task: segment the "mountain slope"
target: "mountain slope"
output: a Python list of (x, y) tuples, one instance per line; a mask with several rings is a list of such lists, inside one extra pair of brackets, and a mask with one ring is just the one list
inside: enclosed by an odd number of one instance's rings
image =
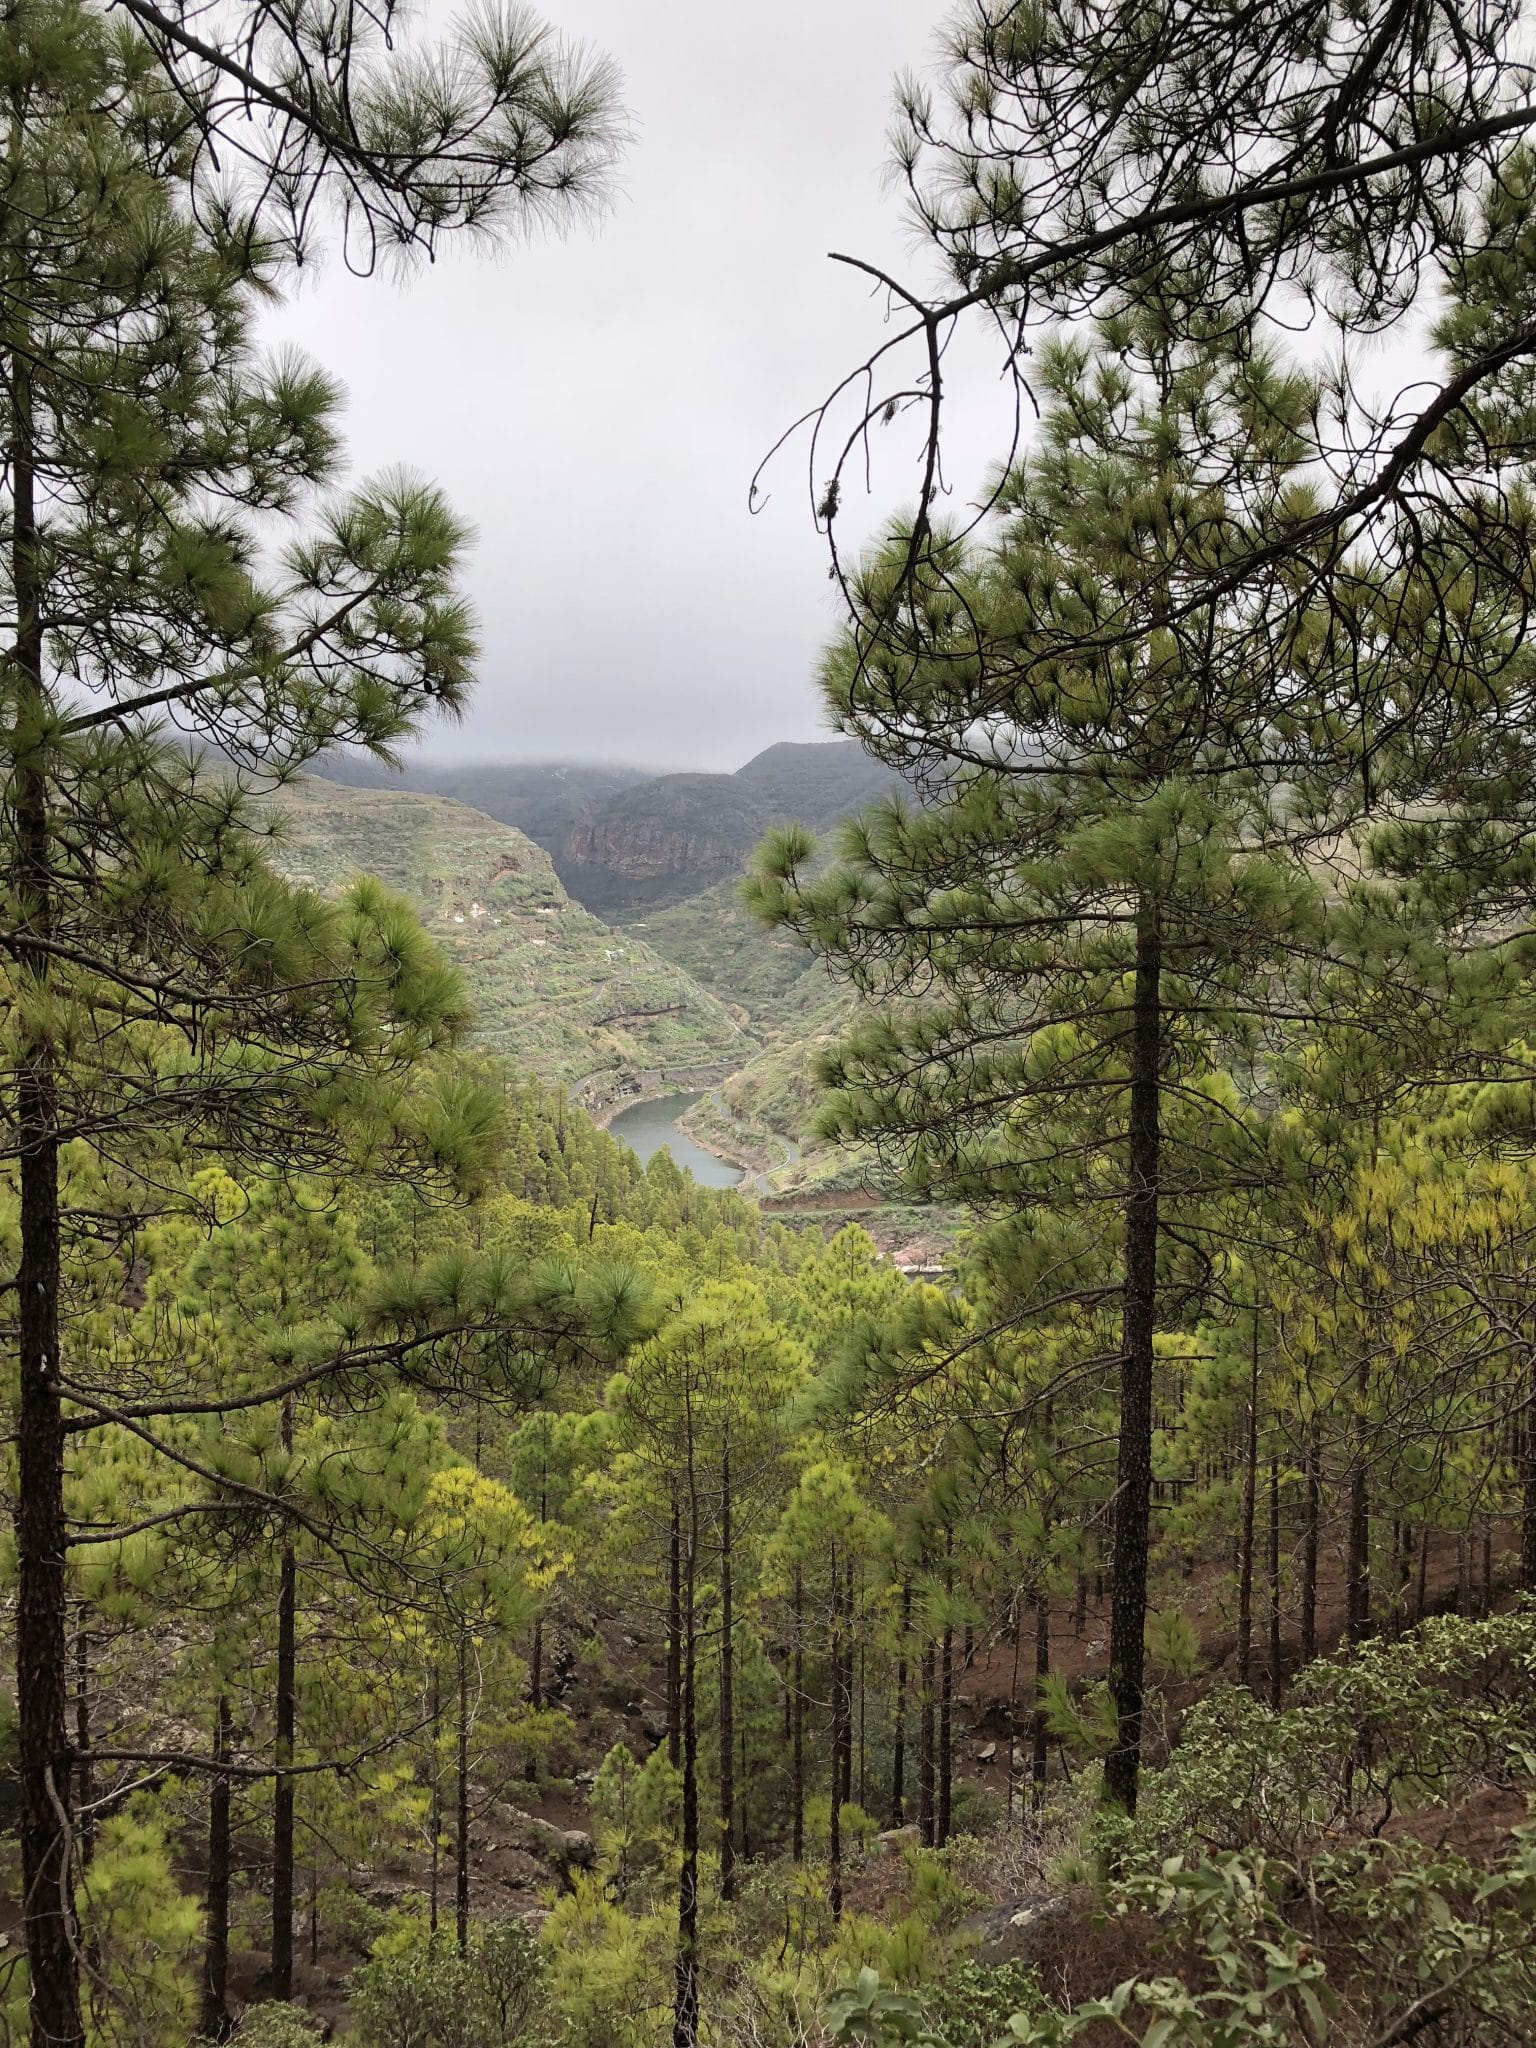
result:
[(600, 918), (627, 922), (687, 900), (742, 872), (757, 841), (773, 824), (795, 821), (821, 832), (893, 787), (897, 779), (850, 740), (771, 745), (732, 774), (656, 773), (620, 764), (580, 762), (441, 763), (413, 759), (398, 774), (365, 756), (337, 752), (320, 763), (323, 778), (348, 787), (418, 792), (456, 799), (525, 834), (548, 852), (569, 893)]
[(891, 791), (899, 780), (892, 771), (866, 754), (856, 741), (846, 739), (811, 743), (783, 742), (770, 746), (739, 769), (733, 779), (760, 796), (776, 821), (797, 821), (819, 832)]
[(776, 823), (797, 822), (821, 832), (891, 789), (896, 779), (850, 740), (808, 744), (782, 743), (765, 750), (733, 775), (667, 775), (630, 786), (588, 807), (574, 824), (555, 865), (570, 891), (602, 917), (627, 922), (686, 901), (743, 871), (759, 838)]
[(568, 897), (545, 852), (522, 833), (450, 799), (398, 789), (361, 789), (306, 777), (275, 800), (282, 819), (272, 858), (281, 872), (331, 893), (359, 873), (373, 874), (406, 897), (463, 975), (476, 1010), (478, 1042), (547, 1082), (571, 1085), (588, 1079), (587, 1099), (596, 1101), (634, 1075), (666, 1067), (743, 1063), (754, 1048), (734, 1016), (685, 972), (632, 935), (616, 934)]

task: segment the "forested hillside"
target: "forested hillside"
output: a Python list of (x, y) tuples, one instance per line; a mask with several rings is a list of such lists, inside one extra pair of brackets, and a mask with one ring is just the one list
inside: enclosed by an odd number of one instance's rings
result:
[[(895, 95), (889, 142), (912, 276), (843, 252), (867, 354), (809, 300), (800, 258), (841, 203), (844, 124), (808, 121), (801, 92), (858, 56), (874, 16), (617, 10), (609, 25), (686, 56), (657, 177), (617, 171), (648, 130), (606, 59), (519, 9), (332, 9), (321, 0), (13, 0), (0, 18), (0, 1408), (0, 1603), (0, 2028), (31, 2048), (899, 2048), (1507, 2048), (1534, 2038), (1536, 1912), (1536, 128), (1527, 21), (1502, 0), (1269, 9), (961, 0)], [(733, 776), (565, 767), (452, 770), (498, 810), (376, 781), (552, 621), (542, 711), (599, 730), (599, 627), (680, 693), (706, 657), (724, 719), (813, 621), (825, 745), (771, 747)], [(783, 1170), (721, 1192), (617, 1142), (586, 1110), (701, 1068), (701, 1127), (761, 1133)], [(709, 581), (721, 504), (764, 515), (799, 477), (827, 578), (795, 620)], [(811, 329), (829, 381), (750, 477), (688, 506), (653, 473), (728, 439)], [(480, 570), (472, 517), (409, 466), (353, 478), (340, 432), (348, 371), (381, 431), (509, 494)], [(464, 244), (502, 257), (408, 361), (410, 420), (378, 401), (377, 371)], [(516, 266), (572, 260), (564, 230), (659, 210), (666, 216), (548, 308)], [(278, 327), (329, 245), (349, 310), (335, 366), (316, 365)], [(782, 178), (724, 176), (778, 122), (798, 123)], [(890, 1196), (906, 1257), (879, 1248)]]

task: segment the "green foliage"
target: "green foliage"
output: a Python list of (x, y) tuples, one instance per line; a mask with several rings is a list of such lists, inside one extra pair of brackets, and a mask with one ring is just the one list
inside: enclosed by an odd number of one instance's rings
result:
[(570, 1894), (557, 1901), (539, 1936), (548, 1959), (547, 1982), (552, 2005), (559, 2014), (573, 2048), (650, 2048), (670, 2037), (671, 1950), (674, 1930), (660, 1914), (629, 1917), (608, 1897), (602, 1879), (578, 1873)]
[(661, 1745), (651, 1751), (643, 1765), (637, 1763), (627, 1745), (620, 1741), (607, 1753), (593, 1783), (590, 1808), (591, 1828), (606, 1870), (621, 1900), (638, 1875), (670, 1867), (676, 1856), (681, 1796), (681, 1778)]
[(94, 1958), (91, 2037), (105, 2048), (181, 2048), (195, 2016), (195, 1961), (201, 1944), (201, 1918), (196, 1901), (179, 1888), (164, 1819), (147, 1795), (104, 1823), (89, 1870), (80, 1883), (79, 1911), (82, 1933)]
[(1233, 1852), (1251, 1846), (1270, 1856), (1294, 1857), (1345, 1825), (1377, 1832), (1398, 1808), (1449, 1803), (1478, 1783), (1536, 1783), (1536, 1608), (1529, 1600), (1511, 1613), (1476, 1622), (1450, 1616), (1432, 1618), (1399, 1642), (1379, 1640), (1358, 1646), (1343, 1661), (1313, 1665), (1296, 1683), (1297, 1702), (1277, 1714), (1238, 1689), (1217, 1687), (1189, 1712), (1169, 1764), (1151, 1782), (1131, 1839), (1148, 1862), (1177, 1851), (1191, 1837)]
[(231, 2038), (245, 2048), (313, 2048), (323, 2038), (320, 2024), (307, 2013), (291, 2004), (277, 2001), (264, 2001), (247, 2006)]
[(877, 1971), (865, 1966), (851, 1983), (843, 1986), (828, 1999), (823, 2018), (832, 2042), (860, 2044), (863, 2048), (894, 2048), (894, 2044), (911, 2043), (916, 2048), (944, 2048), (927, 2026), (922, 2003), (918, 1998), (882, 1987)]
[(348, 1985), (354, 2032), (362, 2048), (498, 2048), (512, 2040), (536, 2042), (557, 2038), (558, 2024), (545, 1988), (545, 1952), (519, 1921), (504, 1921), (479, 1927), (465, 1956), (443, 1940), (418, 1935), (405, 1947), (394, 1945), (354, 1973)]
[(1201, 1660), (1201, 1648), (1198, 1632), (1183, 1609), (1175, 1607), (1149, 1614), (1146, 1635), (1148, 1655), (1154, 1668), (1175, 1677), (1188, 1677), (1198, 1670)]
[(995, 2048), (1012, 2020), (1033, 2013), (1045, 2014), (1050, 2006), (1032, 1966), (1018, 1962), (987, 1964), (962, 1956), (951, 1961), (935, 1981), (923, 1989), (923, 2004), (931, 2025), (946, 2048)]

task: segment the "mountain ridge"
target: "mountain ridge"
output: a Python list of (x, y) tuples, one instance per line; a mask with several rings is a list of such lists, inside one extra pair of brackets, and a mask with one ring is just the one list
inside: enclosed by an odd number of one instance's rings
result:
[(322, 778), (345, 787), (403, 790), (457, 800), (523, 833), (548, 853), (568, 894), (606, 922), (625, 924), (703, 893), (742, 871), (754, 845), (774, 825), (794, 821), (820, 832), (892, 788), (898, 779), (850, 739), (773, 743), (730, 774), (682, 770), (663, 773), (597, 762), (407, 763), (397, 772), (365, 757), (331, 754), (317, 766)]

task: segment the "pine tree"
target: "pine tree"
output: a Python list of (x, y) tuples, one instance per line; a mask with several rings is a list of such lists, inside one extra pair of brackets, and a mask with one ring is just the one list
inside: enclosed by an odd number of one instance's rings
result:
[[(168, 91), (154, 41), (110, 26), (88, 8), (48, 4), (14, 10), (6, 25), (8, 125), (0, 251), (9, 282), (0, 351), (0, 439), (5, 453), (5, 903), (9, 1154), (20, 1183), (18, 1338), (21, 1359), (18, 1657), (26, 1815), (23, 1834), (33, 2021), (40, 2039), (79, 2040), (76, 1946), (68, 1915), (62, 1484), (68, 1322), (61, 1278), (79, 1227), (60, 1206), (61, 1146), (86, 1135), (118, 1173), (113, 1229), (131, 1234), (182, 1139), (299, 1164), (381, 1162), (399, 1145), (466, 1160), (492, 1127), (468, 1093), (435, 1109), (400, 1085), (422, 1050), (454, 1034), (464, 1015), (451, 982), (377, 893), (338, 910), (281, 887), (260, 865), (259, 820), (240, 793), (153, 729), (167, 717), (245, 761), (284, 771), (335, 739), (383, 746), (427, 706), (461, 701), (473, 642), (455, 579), (464, 533), (433, 491), (401, 477), (311, 506), (309, 529), (266, 574), (265, 520), (294, 517), (327, 481), (336, 453), (333, 386), (300, 362), (259, 360), (248, 331), (282, 242), (205, 191), (189, 212), (177, 192), (198, 184), (212, 103)], [(479, 115), (496, 127), (521, 102), (560, 131), (514, 169), (505, 138), (483, 137), (478, 200), (433, 188), (432, 133), (417, 134), (408, 176), (390, 164), (393, 142), (434, 95), (386, 86), (357, 102), (351, 181), (393, 191), (421, 226), (487, 218), (538, 159), (555, 176), (608, 105), (600, 79), (580, 110), (561, 109), (539, 39), (519, 68), (502, 30), (488, 21), (479, 42)], [(320, 189), (308, 174), (279, 188), (307, 213)]]
[[(996, 1248), (1021, 1268), (1016, 1292), (1035, 1312), (1072, 1305), (1095, 1319), (1119, 1302), (1119, 1466), (1114, 1490), (1112, 1680), (1122, 1730), (1105, 1772), (1111, 1797), (1134, 1805), (1140, 1728), (1153, 1423), (1153, 1343), (1163, 1303), (1224, 1259), (1207, 1207), (1215, 1188), (1264, 1176), (1264, 1141), (1221, 1067), (1252, 1068), (1302, 963), (1318, 960), (1323, 900), (1275, 806), (1283, 698), (1296, 677), (1284, 647), (1266, 672), (1234, 656), (1222, 610), (1172, 624), (1185, 583), (1242, 541), (1257, 505), (1284, 506), (1308, 429), (1310, 391), (1246, 348), (1173, 346), (1155, 315), (1108, 321), (1099, 353), (1063, 344), (1047, 357), (1043, 445), (1007, 484), (1008, 519), (979, 560), (957, 546), (914, 604), (899, 539), (860, 580), (861, 623), (828, 656), (823, 688), (841, 724), (927, 762), (935, 799), (919, 811), (895, 801), (848, 829), (829, 875), (805, 879), (803, 839), (769, 841), (754, 888), (760, 913), (797, 929), (879, 1002), (825, 1067), (827, 1133), (877, 1143), (915, 1189), (1012, 1214)], [(1096, 625), (1120, 614), (1134, 592), (1138, 637), (1087, 653)], [(1053, 636), (1068, 622), (1079, 652), (1057, 659)], [(1292, 757), (1300, 774), (1310, 742), (1298, 734)]]
[[(693, 2048), (699, 2026), (700, 1780), (700, 1643), (711, 1632), (717, 1644), (719, 1675), (719, 1843), (722, 1889), (728, 1897), (735, 1850), (734, 1585), (738, 1543), (768, 1498), (780, 1449), (780, 1411), (806, 1369), (801, 1349), (769, 1318), (761, 1292), (748, 1281), (708, 1283), (689, 1291), (655, 1337), (639, 1348), (609, 1393), (621, 1446), (657, 1534), (666, 1543), (674, 1613), (668, 1632), (677, 1666), (678, 1763), (681, 1773), (681, 1833), (673, 2031), (675, 2048)], [(714, 1571), (713, 1604), (705, 1590)]]

